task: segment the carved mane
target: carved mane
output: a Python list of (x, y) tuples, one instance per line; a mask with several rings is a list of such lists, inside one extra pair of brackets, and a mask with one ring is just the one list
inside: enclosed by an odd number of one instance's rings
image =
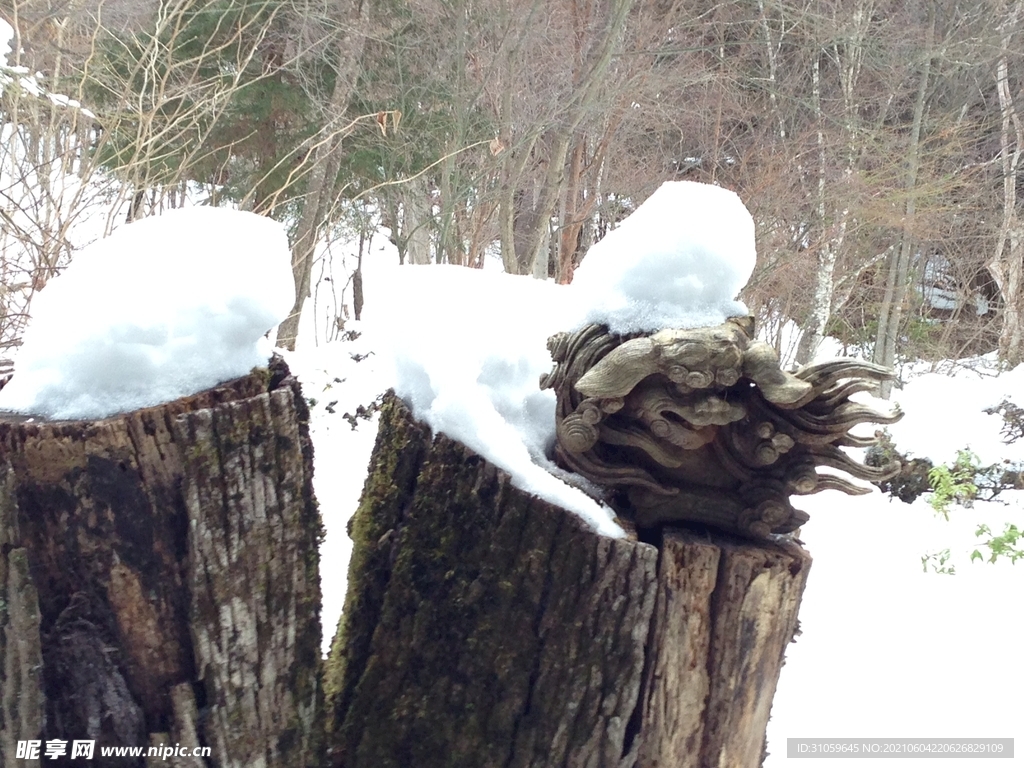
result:
[(599, 324), (552, 336), (547, 344), (555, 363), (553, 371), (541, 378), (541, 387), (554, 389), (557, 397), (555, 458), (559, 465), (611, 490), (609, 502), (620, 515), (648, 528), (669, 522), (693, 521), (754, 538), (793, 531), (808, 520), (807, 514), (792, 507), (788, 496), (833, 489), (856, 495), (869, 491), (837, 475), (817, 472), (818, 467), (835, 468), (864, 481), (879, 482), (899, 472), (898, 461), (881, 468), (864, 466), (839, 449), (874, 445), (876, 438), (854, 436), (849, 430), (862, 423), (891, 424), (903, 416), (898, 409), (887, 415), (848, 399), (855, 393), (870, 390), (893, 375), (888, 369), (858, 360), (837, 360), (804, 367), (791, 374), (782, 370), (772, 346), (753, 339), (753, 318), (733, 318), (716, 327), (687, 330), (666, 329), (650, 335), (616, 336)]

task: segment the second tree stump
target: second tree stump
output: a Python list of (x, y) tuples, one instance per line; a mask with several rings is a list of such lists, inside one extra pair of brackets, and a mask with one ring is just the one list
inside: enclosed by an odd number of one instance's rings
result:
[(669, 528), (658, 545), (598, 536), (574, 515), (515, 488), (506, 475), (461, 444), (430, 431), (392, 394), (386, 397), (368, 479), (352, 527), (354, 546), (347, 601), (327, 672), (329, 765), (351, 768), (499, 768), (593, 767), (752, 768), (761, 764), (768, 715), (786, 648), (797, 628), (797, 611), (811, 561), (794, 542), (751, 542)]

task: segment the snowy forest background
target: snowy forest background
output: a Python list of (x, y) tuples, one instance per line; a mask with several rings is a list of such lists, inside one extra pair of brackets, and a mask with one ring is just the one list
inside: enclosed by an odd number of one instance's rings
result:
[[(739, 193), (756, 221), (758, 264), (741, 297), (787, 362), (843, 351), (899, 368), (906, 419), (891, 430), (897, 450), (936, 460), (936, 480), (919, 473), (921, 499), (909, 506), (882, 495), (839, 501), (830, 492), (800, 501), (813, 517), (803, 534), (816, 560), (800, 616), (804, 634), (789, 650), (769, 729), (770, 765), (780, 765), (786, 737), (1021, 736), (1020, 593), (1020, 492), (1012, 488), (1024, 465), (1023, 368), (1007, 373), (1024, 358), (1024, 0), (819, 1), (515, 0), (0, 0), (0, 104), (0, 358), (15, 358), (36, 295), (86, 245), (139, 217), (193, 204), (238, 207), (277, 219), (288, 229), (298, 301), (278, 333), (310, 399), (317, 468), (315, 483), (328, 534), (320, 554), (326, 646), (341, 610), (349, 545), (344, 525), (357, 500), (374, 435), (373, 402), (387, 382), (371, 340), (373, 323), (402, 323), (440, 346), (483, 336), (498, 289), (450, 277), (452, 267), (423, 278), (403, 265), (433, 264), (569, 282), (585, 251), (668, 179), (713, 182)], [(504, 323), (529, 327), (539, 305), (504, 285)]]
[[(360, 257), (370, 236), (385, 227), (403, 263), (451, 263), (473, 268), (498, 259), (506, 272), (569, 281), (586, 248), (668, 178), (707, 181), (735, 190), (754, 214), (760, 263), (742, 297), (781, 351), (808, 361), (825, 334), (889, 366), (909, 358), (930, 362), (998, 350), (1002, 360), (1015, 365), (1024, 356), (1021, 150), (1024, 149), (1024, 3), (1019, 0), (886, 2), (883, 0), (717, 3), (633, 0), (2, 0), (0, 14), (13, 27), (0, 104), (0, 347), (17, 346), (35, 293), (71, 259), (76, 249), (120, 224), (185, 202), (236, 205), (286, 222), (290, 232), (299, 295), (315, 293), (317, 330), (322, 341), (337, 337), (374, 297), (362, 294)], [(293, 347), (302, 302), (280, 331), (280, 342)], [(784, 350), (786, 320), (799, 325), (799, 348)]]

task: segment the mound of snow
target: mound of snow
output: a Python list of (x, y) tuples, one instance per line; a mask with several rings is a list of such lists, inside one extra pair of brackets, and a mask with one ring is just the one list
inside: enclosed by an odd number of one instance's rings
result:
[(1004, 422), (998, 414), (984, 412), (1006, 400), (1018, 405), (1022, 404), (1021, 394), (1024, 390), (1024, 365), (998, 375), (982, 375), (969, 369), (958, 369), (951, 374), (927, 373), (914, 376), (892, 397), (903, 406), (905, 413), (903, 420), (887, 427), (898, 450), (916, 457), (926, 457), (939, 465), (956, 461), (958, 451), (965, 449), (974, 453), (983, 467), (1007, 461), (1024, 463), (1024, 441), (1005, 442), (1000, 432)]
[(611, 536), (623, 536), (609, 509), (551, 474), (559, 469), (545, 457), (554, 440), (555, 394), (539, 390), (539, 376), (551, 370), (551, 359), (546, 347), (547, 337), (566, 326), (567, 288), (535, 279), (445, 265), (396, 267), (378, 276), (383, 285), (363, 314), (368, 337), (393, 367), (383, 375), (416, 416), (434, 429), (462, 443), (509, 473), (515, 486), (578, 514), (599, 532)]
[(272, 344), (263, 336), (288, 315), (294, 298), (287, 237), (281, 225), (262, 216), (230, 210), (204, 207), (174, 211), (135, 222), (82, 250), (64, 272), (50, 281), (32, 303), (32, 319), (15, 362), (15, 376), (0, 393), (0, 409), (57, 419), (98, 418), (174, 400), (248, 373), (254, 367), (267, 364)]
[(753, 219), (736, 193), (711, 185), (681, 181), (664, 183), (639, 208), (589, 250), (575, 274), (572, 286), (583, 317), (576, 324), (604, 323), (617, 333), (714, 326), (731, 317), (749, 314), (745, 305), (735, 299), (752, 274), (756, 257)]

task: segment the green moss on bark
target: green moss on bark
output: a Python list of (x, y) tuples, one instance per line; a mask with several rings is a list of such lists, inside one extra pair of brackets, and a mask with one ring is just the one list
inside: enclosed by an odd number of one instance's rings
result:
[[(392, 394), (384, 399), (378, 440), (363, 497), (352, 523), (354, 545), (348, 600), (327, 668), (330, 763), (347, 767), (462, 766), (469, 768), (529, 764), (536, 749), (545, 754), (580, 708), (580, 731), (567, 733), (561, 747), (567, 755), (592, 739), (608, 687), (600, 679), (621, 661), (639, 677), (643, 649), (628, 638), (634, 629), (615, 612), (640, 611), (633, 619), (642, 622), (646, 601), (615, 601), (612, 592), (630, 593), (616, 578), (635, 569), (640, 581), (652, 579), (657, 555), (645, 545), (601, 539), (570, 514), (513, 488), (508, 477), (463, 446), (443, 436), (432, 436)], [(610, 709), (622, 709), (626, 720), (632, 704), (615, 701)], [(589, 689), (572, 702), (570, 692), (581, 684)], [(642, 563), (631, 561), (633, 551), (643, 551)]]

